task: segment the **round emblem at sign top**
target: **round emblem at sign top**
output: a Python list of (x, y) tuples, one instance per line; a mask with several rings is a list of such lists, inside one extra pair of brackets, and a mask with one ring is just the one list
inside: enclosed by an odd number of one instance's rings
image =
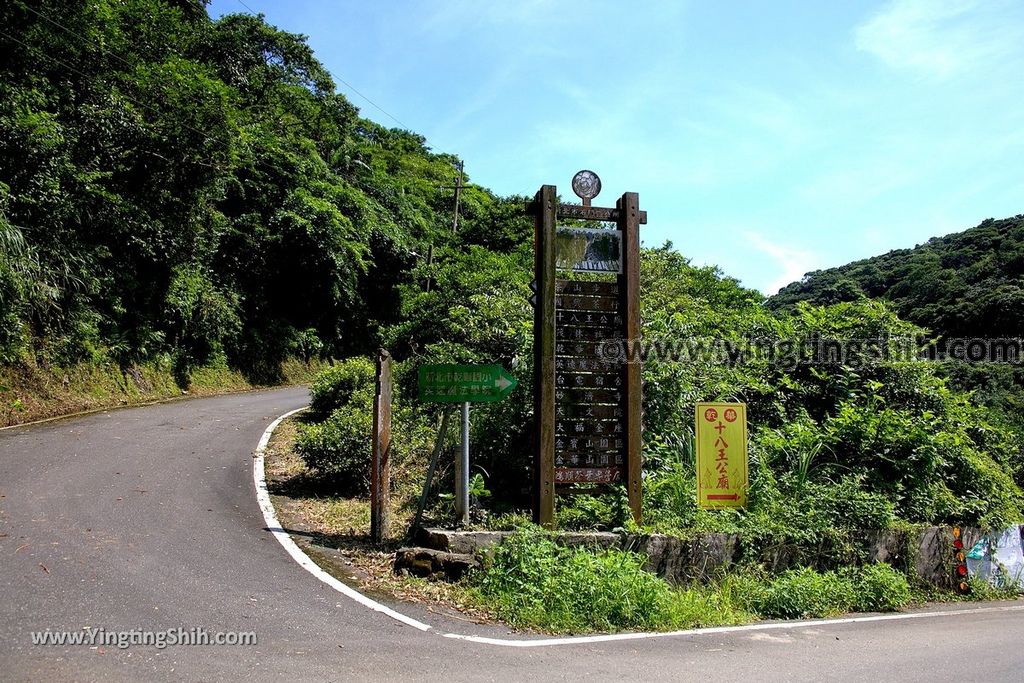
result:
[(717, 420), (718, 416), (717, 411), (713, 408), (708, 408), (704, 414), (706, 421), (713, 422)]
[(601, 190), (601, 181), (597, 174), (589, 170), (581, 170), (572, 178), (572, 189), (576, 195), (585, 200), (590, 200), (597, 196)]
[(724, 413), (724, 419), (728, 422), (732, 423), (736, 420), (738, 416), (736, 410), (731, 408), (727, 408)]

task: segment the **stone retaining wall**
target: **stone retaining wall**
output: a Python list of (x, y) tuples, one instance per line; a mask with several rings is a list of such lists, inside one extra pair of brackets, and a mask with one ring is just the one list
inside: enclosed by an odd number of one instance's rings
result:
[[(613, 548), (633, 551), (647, 555), (646, 569), (676, 584), (713, 578), (745, 559), (754, 559), (775, 572), (807, 564), (823, 570), (844, 566), (884, 561), (902, 570), (915, 573), (924, 580), (942, 587), (953, 587), (954, 552), (952, 527), (932, 527), (916, 531), (864, 531), (851, 547), (839, 550), (826, 544), (812, 550), (785, 543), (746, 543), (739, 534), (707, 533), (685, 539), (659, 534), (646, 535), (603, 532), (566, 532), (555, 534), (552, 538), (559, 544), (572, 547), (585, 546), (601, 549)], [(451, 531), (439, 529), (423, 529), (417, 541), (423, 546), (436, 551), (472, 557), (503, 541), (512, 532), (475, 531)], [(962, 528), (962, 537), (966, 552), (982, 537), (981, 530), (974, 528)]]

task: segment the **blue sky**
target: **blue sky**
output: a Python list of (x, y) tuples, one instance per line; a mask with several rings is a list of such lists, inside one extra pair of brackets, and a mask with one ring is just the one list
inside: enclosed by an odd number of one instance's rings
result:
[[(697, 264), (715, 264), (747, 285), (771, 293), (810, 270), (837, 265), (971, 227), (986, 218), (1024, 214), (1024, 3), (1019, 0), (768, 1), (700, 2), (566, 2), (551, 0), (360, 2), (316, 0), (214, 0), (210, 16), (254, 10), (282, 29), (304, 34), (345, 93), (369, 119), (422, 133), (432, 148), (464, 158), (469, 179), (502, 194), (533, 194), (542, 183), (557, 184), (562, 195), (574, 199), (568, 184), (575, 171), (589, 167), (601, 176), (604, 189), (594, 204), (610, 206), (622, 191), (637, 191), (650, 219), (641, 236), (648, 247), (669, 240)], [(387, 115), (351, 90), (350, 85), (377, 104)]]

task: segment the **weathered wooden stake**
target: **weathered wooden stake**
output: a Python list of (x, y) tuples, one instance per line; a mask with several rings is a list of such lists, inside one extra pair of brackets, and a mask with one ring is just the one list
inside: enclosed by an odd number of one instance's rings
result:
[(380, 348), (376, 369), (376, 392), (374, 406), (371, 464), (371, 528), (370, 533), (372, 542), (378, 544), (382, 543), (389, 523), (390, 499), (390, 483), (389, 460), (391, 438), (392, 359), (386, 350)]

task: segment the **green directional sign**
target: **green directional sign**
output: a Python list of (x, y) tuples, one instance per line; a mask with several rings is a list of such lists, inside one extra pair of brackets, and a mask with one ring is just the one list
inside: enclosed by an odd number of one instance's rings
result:
[(438, 364), (438, 365), (420, 365), (418, 378), (419, 398), (423, 401), (449, 403), (478, 402), (492, 402), (501, 400), (508, 396), (518, 383), (516, 379), (512, 377), (499, 365), (472, 365)]

